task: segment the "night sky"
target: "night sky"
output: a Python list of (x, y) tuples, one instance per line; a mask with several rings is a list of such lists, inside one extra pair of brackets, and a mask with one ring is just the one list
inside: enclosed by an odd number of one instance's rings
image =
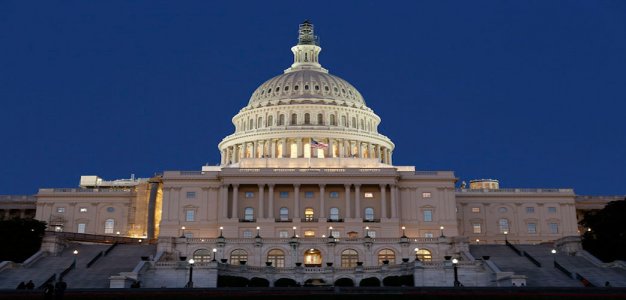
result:
[(135, 176), (148, 177), (166, 170), (199, 170), (202, 165), (219, 163), (218, 142), (235, 130), (230, 119), (247, 103), (252, 92), (266, 80), (281, 73), (293, 63), (290, 48), (296, 43), (298, 24), (309, 18), (314, 24), (323, 49), (319, 62), (332, 73), (352, 83), (382, 120), (379, 130), (395, 142), (394, 165), (415, 165), (417, 170), (453, 170), (459, 179), (495, 178), (506, 188), (574, 188), (578, 194), (603, 195), (626, 194), (626, 1), (387, 1), (246, 1), (4, 1), (0, 2), (0, 194), (34, 194), (43, 187), (77, 187), (80, 175), (98, 175), (108, 180)]

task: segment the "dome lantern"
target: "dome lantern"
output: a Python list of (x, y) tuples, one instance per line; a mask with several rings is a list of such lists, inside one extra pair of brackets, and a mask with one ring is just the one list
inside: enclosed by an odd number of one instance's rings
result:
[(301, 70), (312, 69), (325, 72), (329, 72), (327, 70), (323, 69), (319, 63), (319, 54), (321, 51), (321, 47), (319, 47), (319, 39), (314, 33), (314, 25), (307, 20), (306, 20), (301, 24), (299, 26), (298, 44), (292, 47), (291, 50), (294, 55), (294, 62), (291, 67), (284, 72), (286, 73)]

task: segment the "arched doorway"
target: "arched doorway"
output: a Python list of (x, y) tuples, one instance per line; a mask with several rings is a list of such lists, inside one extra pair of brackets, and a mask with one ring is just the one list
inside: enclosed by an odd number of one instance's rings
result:
[(326, 283), (323, 279), (319, 278), (311, 278), (313, 279), (309, 279), (304, 282), (304, 286), (322, 286), (326, 285)]
[(335, 286), (346, 287), (352, 287), (354, 286), (354, 282), (352, 279), (348, 278), (341, 278), (337, 280), (336, 280), (334, 284)]
[(304, 252), (304, 262), (305, 266), (310, 267), (321, 267), (322, 261), (322, 256), (320, 251), (316, 249), (310, 249)]

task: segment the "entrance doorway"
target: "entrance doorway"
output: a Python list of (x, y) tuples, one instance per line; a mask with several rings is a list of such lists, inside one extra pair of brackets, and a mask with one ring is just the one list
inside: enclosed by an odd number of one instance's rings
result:
[(304, 262), (305, 266), (310, 267), (321, 267), (322, 262), (322, 258), (321, 253), (319, 250), (315, 249), (310, 249), (304, 252)]

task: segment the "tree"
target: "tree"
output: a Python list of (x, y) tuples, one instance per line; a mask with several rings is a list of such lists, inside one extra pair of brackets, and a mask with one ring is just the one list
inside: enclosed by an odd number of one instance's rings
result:
[(44, 222), (32, 219), (13, 219), (9, 220), (0, 221), (0, 246), (0, 261), (7, 260), (17, 262), (22, 262), (37, 252), (40, 248), (42, 239), (45, 233), (46, 223)]
[(602, 260), (606, 262), (617, 260), (626, 260), (626, 198), (623, 200), (610, 202), (601, 210), (587, 212), (580, 224), (587, 229), (584, 234), (582, 242), (583, 248)]

